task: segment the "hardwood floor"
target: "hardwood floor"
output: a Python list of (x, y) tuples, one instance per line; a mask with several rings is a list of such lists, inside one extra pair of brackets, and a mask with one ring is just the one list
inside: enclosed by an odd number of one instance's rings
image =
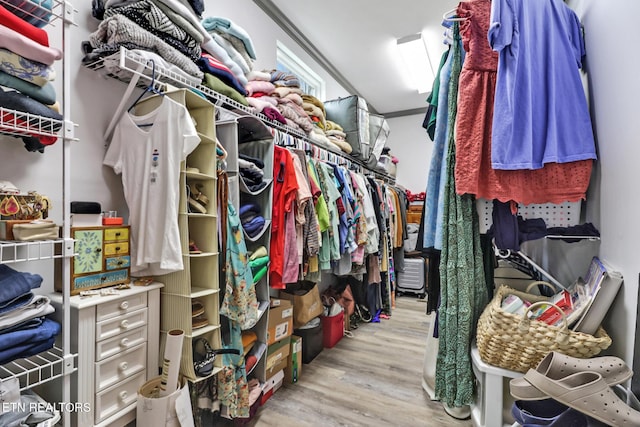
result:
[(275, 427), (298, 426), (377, 426), (426, 426), (430, 427), (449, 426), (470, 427), (472, 422), (456, 420), (445, 413), (440, 403), (431, 401), (421, 387), (424, 351), (428, 327), (424, 301), (410, 295), (397, 298), (397, 306), (391, 318), (380, 323), (361, 324), (354, 332), (354, 338), (344, 337), (333, 349), (326, 349), (309, 364), (303, 365), (300, 381), (296, 384), (284, 386), (265, 403), (249, 426), (271, 426)]

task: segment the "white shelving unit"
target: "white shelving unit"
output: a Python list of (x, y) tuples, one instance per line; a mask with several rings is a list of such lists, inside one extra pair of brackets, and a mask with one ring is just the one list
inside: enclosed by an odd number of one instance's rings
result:
[[(395, 177), (376, 170), (369, 169), (362, 161), (342, 152), (334, 152), (320, 146), (309, 138), (301, 131), (271, 119), (261, 113), (257, 113), (251, 108), (221, 94), (201, 84), (196, 84), (180, 75), (156, 66), (155, 71), (155, 81), (160, 88), (166, 89), (168, 85), (173, 86), (193, 89), (205, 96), (220, 109), (231, 111), (240, 116), (253, 116), (272, 129), (277, 129), (302, 141), (311, 149), (318, 148), (326, 154), (328, 160), (340, 158), (359, 166), (387, 182), (395, 182)], [(152, 80), (152, 68), (145, 59), (133, 52), (121, 47), (119, 52), (104, 58), (85, 64), (86, 67), (97, 71), (108, 77), (117, 79), (128, 83), (132, 81), (141, 88), (145, 89)]]
[[(68, 1), (53, 0), (51, 6), (51, 16), (48, 22), (49, 27), (59, 27), (62, 35), (62, 93), (60, 100), (63, 107), (63, 120), (57, 120), (0, 106), (0, 134), (14, 137), (29, 136), (55, 137), (60, 139), (55, 143), (62, 144), (62, 179), (60, 190), (62, 197), (62, 239), (28, 242), (0, 241), (0, 264), (9, 264), (46, 261), (59, 258), (62, 262), (61, 279), (64, 283), (69, 283), (71, 270), (70, 265), (74, 250), (73, 241), (70, 237), (70, 215), (68, 198), (70, 193), (70, 145), (75, 139), (74, 134), (75, 124), (69, 119), (71, 114), (71, 66), (70, 62), (71, 40), (66, 34), (68, 29), (74, 22), (76, 11)], [(17, 378), (22, 390), (38, 387), (37, 391), (46, 399), (52, 402), (70, 402), (70, 374), (76, 370), (75, 361), (77, 355), (70, 352), (70, 298), (69, 287), (65, 287), (61, 296), (63, 301), (61, 308), (61, 333), (56, 344), (52, 349), (30, 357), (16, 360), (0, 366), (0, 379)], [(29, 5), (33, 9), (26, 14), (33, 16), (49, 10), (41, 6)], [(69, 417), (63, 414), (61, 425), (68, 427), (70, 423)], [(1, 5), (13, 6), (4, 0), (0, 0)], [(53, 385), (56, 378), (55, 387), (46, 387)], [(51, 395), (47, 393), (55, 388)]]

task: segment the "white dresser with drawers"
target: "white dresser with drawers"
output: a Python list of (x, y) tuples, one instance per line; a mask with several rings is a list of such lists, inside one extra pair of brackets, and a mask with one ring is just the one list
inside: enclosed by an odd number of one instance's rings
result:
[[(118, 427), (126, 425), (135, 419), (137, 391), (146, 381), (158, 375), (160, 303), (160, 283), (154, 282), (146, 286), (133, 286), (127, 290), (121, 290), (115, 295), (98, 295), (87, 297), (71, 296), (71, 351), (77, 354), (78, 369), (71, 377), (71, 401), (85, 404), (89, 410), (71, 413), (71, 425), (79, 427)], [(60, 301), (55, 296), (51, 298), (56, 306)]]

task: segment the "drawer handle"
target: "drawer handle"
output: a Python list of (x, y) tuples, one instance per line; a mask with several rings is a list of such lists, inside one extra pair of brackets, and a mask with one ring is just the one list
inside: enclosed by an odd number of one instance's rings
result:
[(126, 347), (127, 347), (131, 344), (130, 343), (128, 338), (123, 338), (121, 341), (121, 346)]
[(102, 250), (102, 248), (96, 248), (95, 252), (96, 251), (98, 253), (100, 253)]
[(122, 372), (123, 371), (127, 370), (128, 366), (128, 363), (126, 362), (122, 362), (121, 364), (120, 362), (119, 368)]
[(119, 236), (122, 234), (120, 232), (116, 232), (115, 235), (115, 236)]
[(121, 327), (125, 329), (128, 329), (130, 326), (129, 321), (125, 319), (121, 321)]
[(122, 391), (119, 393), (119, 397), (123, 402), (128, 396), (128, 395), (127, 391)]
[(115, 248), (116, 252), (118, 252), (122, 249), (120, 248), (122, 247), (118, 246), (116, 247)]
[(120, 309), (125, 310), (129, 308), (129, 304), (128, 301), (123, 301), (120, 305)]

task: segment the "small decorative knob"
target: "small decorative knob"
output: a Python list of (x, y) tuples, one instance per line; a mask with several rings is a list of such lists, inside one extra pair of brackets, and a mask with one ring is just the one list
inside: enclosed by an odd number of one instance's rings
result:
[(128, 367), (128, 363), (126, 362), (122, 362), (121, 364), (120, 362), (119, 368), (121, 371), (125, 371)]
[(131, 344), (130, 343), (128, 338), (122, 338), (121, 343), (120, 341), (121, 345), (121, 346), (126, 347), (127, 347)]
[(122, 400), (125, 400), (126, 399), (128, 395), (127, 391), (121, 391), (119, 394), (119, 398)]
[(125, 310), (129, 308), (129, 306), (128, 301), (122, 301), (120, 305), (120, 309)]
[(121, 321), (121, 327), (125, 329), (128, 329), (130, 325), (129, 324), (128, 319), (127, 321), (126, 319)]

